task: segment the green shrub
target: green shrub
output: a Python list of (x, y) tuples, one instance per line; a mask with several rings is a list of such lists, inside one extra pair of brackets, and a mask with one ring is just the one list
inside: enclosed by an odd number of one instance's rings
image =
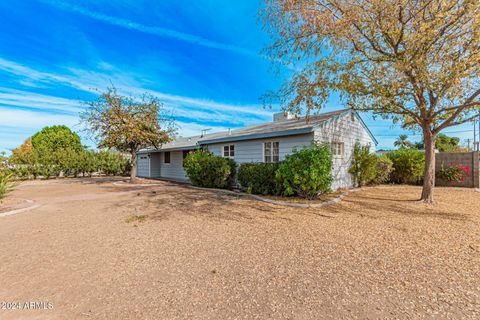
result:
[(200, 150), (189, 153), (184, 160), (184, 168), (192, 184), (196, 186), (212, 188), (230, 188), (233, 184), (236, 171), (236, 163), (231, 159), (216, 156), (205, 150)]
[(393, 162), (385, 155), (381, 155), (377, 157), (376, 162), (376, 175), (373, 181), (376, 184), (381, 184), (389, 182), (391, 173), (393, 170)]
[(15, 182), (14, 181), (14, 177), (12, 173), (8, 171), (1, 168), (0, 169), (0, 203), (4, 197), (11, 191), (13, 190)]
[(283, 191), (284, 195), (292, 195), (297, 194), (308, 199), (316, 198), (319, 194), (331, 191), (331, 184), (333, 179), (331, 174), (332, 166), (330, 147), (325, 145), (312, 144), (311, 148), (306, 148), (296, 151), (292, 154), (286, 157), (285, 161), (281, 164), (276, 174), (276, 178), (283, 183)]
[(352, 163), (349, 172), (352, 176), (355, 182), (359, 186), (363, 186), (372, 182), (373, 182), (376, 177), (376, 171), (377, 159), (376, 155), (370, 153), (370, 146), (362, 146), (357, 142), (354, 147)]
[(442, 165), (441, 169), (437, 172), (437, 177), (445, 181), (452, 182), (459, 182), (464, 181), (466, 177), (470, 172), (470, 167), (468, 166), (463, 166), (459, 164), (452, 164), (451, 166), (445, 167)]
[(279, 163), (244, 163), (240, 165), (238, 172), (238, 181), (243, 189), (249, 193), (267, 195), (277, 195), (282, 193), (282, 185), (276, 178), (276, 172), (280, 166)]
[(424, 168), (425, 156), (423, 152), (413, 149), (401, 149), (399, 150), (393, 151), (387, 154), (388, 158), (392, 161), (393, 170), (391, 174), (391, 181), (395, 183), (401, 183), (418, 184), (421, 180), (423, 176)]
[[(102, 172), (107, 175), (111, 175), (124, 174), (130, 170), (130, 161), (120, 153), (109, 151), (100, 151), (96, 156), (96, 168)], [(87, 163), (86, 166), (89, 167), (89, 170), (92, 170), (92, 165)]]

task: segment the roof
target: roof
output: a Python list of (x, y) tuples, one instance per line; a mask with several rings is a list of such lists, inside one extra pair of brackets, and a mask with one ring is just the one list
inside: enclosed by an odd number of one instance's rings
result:
[[(200, 145), (247, 140), (294, 135), (310, 133), (321, 123), (351, 111), (351, 109), (343, 109), (316, 115), (310, 117), (308, 123), (304, 117), (288, 120), (276, 121), (222, 132), (188, 137), (178, 137), (173, 141), (163, 145), (160, 150), (164, 151), (173, 150), (190, 150), (195, 148)], [(359, 116), (358, 118), (376, 143), (376, 140), (363, 122)], [(146, 149), (139, 153), (155, 151)]]

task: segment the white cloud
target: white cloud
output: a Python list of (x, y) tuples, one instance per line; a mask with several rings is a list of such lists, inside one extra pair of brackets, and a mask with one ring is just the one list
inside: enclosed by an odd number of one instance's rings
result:
[[(156, 91), (143, 89), (140, 82), (135, 79), (133, 75), (126, 74), (113, 68), (110, 74), (74, 68), (67, 68), (65, 73), (60, 74), (41, 71), (0, 57), (0, 70), (18, 77), (20, 82), (34, 86), (41, 84), (53, 87), (60, 85), (66, 85), (81, 91), (92, 93), (98, 93), (97, 88), (102, 91), (114, 83), (121, 94), (130, 95), (139, 95), (147, 92), (159, 98), (168, 106), (173, 107), (179, 115), (205, 120), (227, 121), (233, 124), (248, 123), (255, 121), (270, 120), (272, 111), (264, 109), (261, 104), (237, 104), (225, 103), (206, 99), (175, 95)], [(58, 107), (60, 103), (64, 107), (75, 108), (75, 101), (46, 96), (25, 93), (25, 91), (14, 91), (9, 92), (4, 91), (4, 104), (42, 108), (43, 103), (48, 103), (48, 98)]]
[(112, 25), (119, 26), (124, 28), (158, 36), (171, 38), (193, 44), (211, 48), (229, 51), (245, 55), (254, 56), (260, 56), (256, 53), (244, 48), (220, 42), (214, 41), (198, 36), (187, 33), (181, 32), (167, 28), (144, 25), (130, 20), (124, 19), (89, 10), (83, 7), (69, 3), (65, 3), (58, 1), (50, 1), (46, 0), (45, 3), (52, 5), (60, 9), (81, 14), (96, 20), (108, 23)]
[(60, 125), (66, 125), (72, 128), (78, 128), (79, 118), (75, 116), (29, 111), (11, 108), (4, 108), (0, 107), (0, 127), (13, 127), (17, 129), (32, 129), (39, 130), (45, 126)]
[(226, 131), (230, 128), (222, 126), (216, 126), (204, 125), (196, 123), (188, 122), (177, 122), (178, 127), (178, 136), (188, 137), (189, 136), (196, 136), (201, 134), (203, 129), (209, 129), (207, 133), (212, 133), (217, 132)]
[(10, 60), (7, 60), (0, 57), (0, 70), (5, 72), (16, 76), (20, 79), (19, 82), (25, 85), (36, 86), (39, 84), (64, 84), (83, 91), (88, 91), (90, 92), (95, 91), (90, 87), (85, 85), (74, 78), (47, 72), (38, 71), (22, 64), (17, 63)]
[(61, 98), (48, 95), (39, 94), (26, 91), (10, 89), (8, 88), (0, 87), (0, 105), (18, 106), (39, 109), (45, 109), (58, 110), (64, 112), (78, 112), (82, 110), (81, 103), (80, 101), (76, 100)]

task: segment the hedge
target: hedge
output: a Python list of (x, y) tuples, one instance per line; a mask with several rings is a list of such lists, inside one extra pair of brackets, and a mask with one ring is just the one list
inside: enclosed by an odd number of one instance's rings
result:
[(332, 163), (330, 147), (327, 145), (314, 144), (310, 147), (295, 151), (292, 155), (288, 155), (277, 171), (276, 176), (277, 180), (283, 182), (283, 191), (284, 195), (292, 195), (297, 194), (302, 197), (309, 199), (314, 199), (320, 194), (330, 192), (333, 179), (331, 174), (332, 168)]
[(243, 190), (249, 193), (265, 195), (278, 195), (282, 193), (282, 184), (276, 179), (276, 173), (280, 166), (280, 163), (244, 163), (240, 165), (238, 172), (238, 182)]
[(231, 159), (216, 156), (209, 152), (203, 150), (199, 150), (194, 152), (190, 152), (184, 160), (183, 165), (188, 177), (193, 185), (202, 187), (213, 188), (230, 188), (233, 184), (235, 178), (236, 168), (236, 163)]

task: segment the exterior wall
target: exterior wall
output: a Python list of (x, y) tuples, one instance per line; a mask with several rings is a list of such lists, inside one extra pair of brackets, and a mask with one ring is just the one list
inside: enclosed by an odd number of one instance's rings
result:
[(169, 178), (173, 179), (184, 180), (188, 179), (186, 175), (185, 171), (183, 167), (183, 151), (170, 151), (170, 164), (164, 163), (164, 152), (159, 152), (160, 164), (160, 177)]
[(336, 190), (340, 188), (350, 188), (354, 186), (351, 174), (348, 172), (352, 162), (354, 145), (357, 141), (362, 145), (370, 145), (371, 152), (375, 152), (375, 142), (369, 134), (358, 117), (351, 115), (354, 113), (348, 113), (339, 117), (328, 120), (315, 130), (315, 141), (322, 143), (340, 142), (344, 144), (344, 149), (343, 156), (333, 156), (333, 169), (332, 173), (333, 177), (332, 189)]
[(470, 173), (465, 177), (464, 181), (457, 182), (453, 182), (445, 181), (439, 178), (436, 179), (436, 186), (447, 186), (464, 187), (479, 188), (480, 181), (479, 172), (479, 152), (469, 152), (467, 153), (437, 153), (435, 161), (435, 170), (437, 175), (439, 170), (443, 167), (448, 167), (454, 164), (458, 164), (464, 166), (468, 166), (470, 169)]
[[(347, 113), (336, 118), (330, 119), (315, 129), (312, 133), (306, 134), (273, 138), (231, 142), (212, 144), (207, 146), (212, 153), (219, 156), (223, 156), (223, 147), (226, 145), (235, 145), (235, 153), (234, 160), (239, 164), (249, 162), (263, 162), (263, 142), (279, 141), (279, 155), (280, 161), (284, 160), (287, 155), (293, 153), (294, 149), (299, 149), (310, 146), (313, 140), (322, 143), (340, 142), (344, 144), (344, 149), (343, 156), (339, 157), (333, 156), (333, 171), (332, 169), (333, 180), (332, 189), (336, 190), (340, 188), (349, 188), (353, 187), (353, 182), (351, 176), (348, 172), (352, 161), (354, 144), (358, 142), (362, 145), (370, 145), (372, 153), (375, 151), (375, 142), (358, 117), (352, 113)], [(142, 176), (156, 178), (160, 177), (181, 180), (189, 180), (183, 167), (183, 151), (171, 151), (171, 164), (164, 164), (164, 152), (159, 152), (151, 153), (148, 161), (148, 165), (142, 164), (138, 160), (138, 176)]]
[(150, 177), (150, 171), (149, 173), (150, 167), (150, 155), (148, 154), (139, 154), (141, 155), (137, 155), (137, 174), (135, 174), (139, 177)]
[(155, 152), (150, 154), (150, 177), (153, 178), (160, 178), (161, 176), (161, 155), (159, 152)]
[(229, 142), (208, 145), (208, 150), (214, 154), (219, 156), (223, 156), (223, 146), (228, 145), (235, 145), (235, 155), (234, 160), (239, 164), (249, 162), (264, 162), (263, 151), (263, 142), (279, 141), (279, 155), (280, 161), (284, 160), (286, 155), (291, 154), (296, 149), (300, 149), (306, 146), (310, 146), (313, 139), (313, 133), (309, 134), (264, 139), (249, 140), (245, 141)]

